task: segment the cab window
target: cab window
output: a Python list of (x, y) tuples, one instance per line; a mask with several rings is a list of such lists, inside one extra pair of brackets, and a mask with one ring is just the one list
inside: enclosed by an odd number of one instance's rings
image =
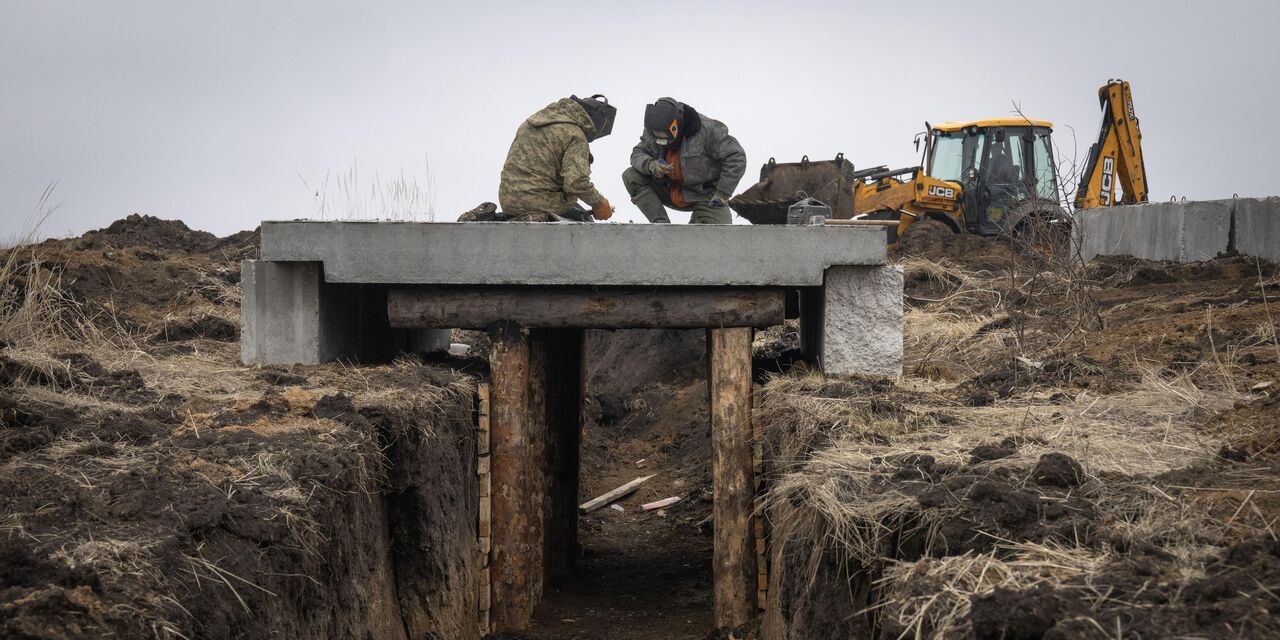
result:
[(979, 152), (983, 149), (984, 133), (947, 132), (935, 131), (933, 139), (932, 154), (928, 175), (937, 179), (963, 183), (969, 170), (979, 168)]
[(1053, 161), (1051, 134), (1047, 131), (1037, 134), (1033, 145), (1034, 149), (1034, 163), (1036, 168), (1037, 194), (1040, 199), (1056, 202), (1059, 198), (1058, 187), (1056, 180), (1056, 173)]

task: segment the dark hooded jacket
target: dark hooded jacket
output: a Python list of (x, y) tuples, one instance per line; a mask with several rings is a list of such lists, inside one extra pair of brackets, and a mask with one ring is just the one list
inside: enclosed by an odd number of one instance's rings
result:
[(605, 200), (591, 182), (588, 137), (595, 135), (595, 128), (585, 110), (572, 99), (565, 98), (551, 104), (529, 117), (519, 128), (509, 150), (500, 178), (499, 199), (503, 212), (511, 215), (532, 214), (562, 214), (574, 207), (579, 199), (592, 208)]
[[(697, 119), (697, 123), (686, 122), (685, 129), (692, 132), (680, 142), (679, 152), (682, 177), (681, 184), (684, 200), (691, 203), (708, 201), (716, 193), (733, 195), (746, 169), (745, 151), (723, 123), (696, 112), (689, 105), (684, 105), (687, 119)], [(636, 170), (647, 174), (647, 164), (650, 159), (661, 159), (664, 151), (658, 146), (652, 133), (646, 129), (632, 152), (631, 164)]]

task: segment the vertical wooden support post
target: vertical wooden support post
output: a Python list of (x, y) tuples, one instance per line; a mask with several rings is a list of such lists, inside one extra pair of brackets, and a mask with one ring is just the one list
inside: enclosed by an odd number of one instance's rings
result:
[[(753, 529), (755, 537), (755, 545), (758, 589), (757, 604), (759, 610), (764, 611), (767, 606), (768, 578), (767, 537), (765, 517), (761, 514), (757, 514), (753, 519)], [(763, 447), (763, 440), (759, 423), (754, 419), (754, 411), (752, 416), (753, 460), (754, 484), (755, 498), (753, 505), (753, 509), (758, 506), (765, 490), (764, 481), (766, 474), (764, 466)]]
[(717, 628), (732, 628), (748, 622), (758, 614), (756, 536), (751, 524), (755, 493), (751, 413), (752, 381), (751, 350), (752, 329), (747, 328), (708, 329), (710, 407), (713, 457), (713, 498), (714, 534), (713, 541), (714, 623)]
[(479, 632), (482, 637), (490, 633), (491, 590), (490, 585), (490, 564), (492, 509), (490, 438), (490, 387), (488, 383), (480, 383), (477, 388), (477, 466), (479, 503), (477, 532), (479, 552), (479, 573), (477, 582), (478, 598), (478, 620)]
[(577, 543), (580, 430), (581, 426), (583, 329), (553, 329), (542, 332), (546, 340), (546, 441), (544, 517), (544, 550), (545, 580), (550, 583), (560, 582), (571, 577)]
[(531, 597), (531, 568), (535, 551), (541, 554), (541, 540), (529, 537), (529, 528), (541, 514), (530, 510), (529, 500), (534, 491), (533, 485), (538, 471), (530, 455), (529, 416), (529, 345), (519, 326), (512, 323), (504, 323), (491, 332), (490, 369), (491, 394), (490, 407), (492, 496), (491, 621), (494, 631), (521, 630), (529, 626), (535, 601)]
[(529, 330), (529, 402), (528, 406), (529, 466), (532, 474), (525, 506), (529, 517), (528, 527), (525, 534), (533, 546), (529, 555), (529, 597), (534, 607), (541, 601), (545, 579), (546, 517), (547, 474), (546, 463), (548, 452), (548, 428), (547, 399), (550, 382), (547, 374), (548, 344), (545, 330)]

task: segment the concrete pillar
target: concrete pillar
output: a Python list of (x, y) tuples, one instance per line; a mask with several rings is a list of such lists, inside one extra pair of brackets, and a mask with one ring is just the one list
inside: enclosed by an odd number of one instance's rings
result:
[(1235, 231), (1234, 248), (1241, 254), (1263, 258), (1280, 264), (1280, 196), (1267, 198), (1240, 198), (1234, 201)]
[(387, 287), (383, 285), (325, 283), (321, 262), (280, 262), (249, 260), (241, 262), (241, 357), (244, 364), (316, 364), (340, 359), (370, 363), (385, 362), (405, 351), (437, 351), (447, 349), (450, 338), (448, 330), (405, 330), (390, 328), (386, 309)]
[(323, 361), (324, 351), (321, 345), (321, 264), (314, 262), (266, 262), (247, 260), (242, 262), (241, 277), (242, 300), (241, 305), (241, 357), (244, 364), (315, 364)]
[[(903, 270), (897, 266), (862, 267), (838, 266), (826, 270), (821, 302), (803, 306), (801, 324), (810, 328), (810, 338), (802, 337), (809, 349), (816, 352), (819, 365), (825, 373), (833, 375), (863, 374), (897, 376), (902, 374), (903, 348)], [(821, 335), (814, 335), (814, 319), (806, 320), (802, 317), (807, 310), (812, 314), (816, 309), (821, 311)]]

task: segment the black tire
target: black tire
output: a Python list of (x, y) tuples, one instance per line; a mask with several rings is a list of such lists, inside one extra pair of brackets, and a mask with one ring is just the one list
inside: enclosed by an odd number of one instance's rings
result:
[(946, 255), (948, 247), (955, 241), (956, 233), (950, 226), (943, 222), (935, 219), (926, 218), (912, 224), (899, 241), (898, 247), (903, 254), (912, 255), (928, 255), (941, 256)]

